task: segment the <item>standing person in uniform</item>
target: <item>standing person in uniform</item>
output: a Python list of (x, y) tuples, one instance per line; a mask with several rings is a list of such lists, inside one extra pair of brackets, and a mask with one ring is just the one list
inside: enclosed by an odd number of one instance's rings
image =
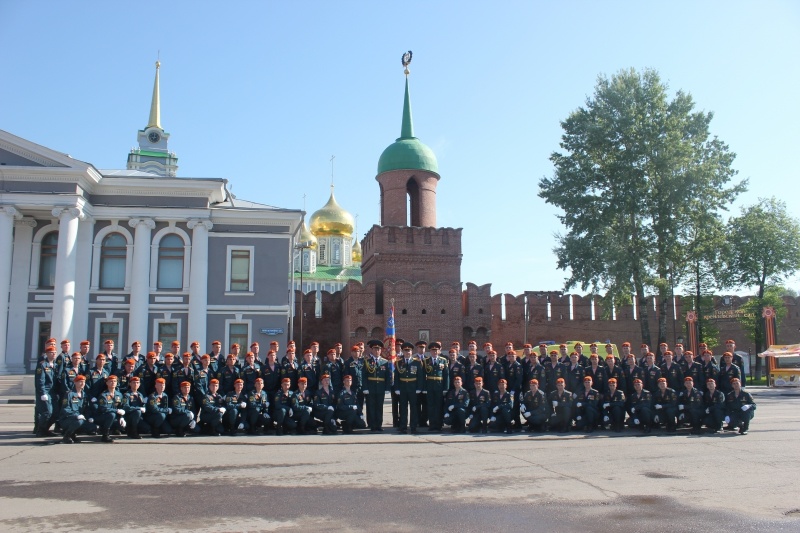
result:
[(159, 369), (157, 363), (157, 354), (154, 352), (148, 352), (146, 359), (146, 363), (137, 369), (136, 374), (140, 379), (140, 391), (146, 398), (155, 391), (155, 382), (158, 377)]
[[(418, 414), (419, 427), (428, 427), (427, 391), (424, 386), (422, 390), (417, 396)], [(415, 343), (416, 350), (417, 350), (413, 357), (424, 367), (424, 365), (426, 358), (425, 352), (426, 354), (427, 342), (420, 340)]]
[(486, 353), (486, 361), (484, 365), (484, 387), (492, 393), (497, 390), (497, 386), (500, 379), (505, 379), (505, 373), (502, 364), (497, 361), (497, 353), (493, 350), (490, 347)]
[(395, 361), (395, 373), (394, 377), (395, 393), (399, 399), (399, 410), (400, 422), (398, 430), (402, 433), (409, 431), (413, 434), (417, 433), (418, 421), (417, 397), (425, 385), (425, 375), (422, 363), (412, 357), (413, 344), (405, 341), (401, 346), (401, 356)]
[(382, 341), (375, 339), (367, 343), (370, 348), (371, 354), (365, 358), (362, 369), (363, 392), (365, 397), (367, 424), (371, 432), (381, 432), (383, 423), (383, 406), (387, 389), (391, 387), (391, 373), (388, 361), (380, 356), (384, 345)]
[(424, 392), (427, 396), (427, 400), (429, 423), (429, 431), (441, 431), (443, 422), (443, 404), (444, 398), (449, 388), (449, 368), (446, 359), (439, 356), (441, 345), (437, 342), (429, 343), (430, 357), (424, 361), (425, 381), (425, 387)]
[(559, 362), (558, 357), (560, 353), (556, 350), (551, 350), (549, 354), (549, 362), (545, 368), (547, 372), (547, 385), (545, 391), (548, 395), (557, 389), (556, 385), (557, 379), (565, 379), (567, 370), (566, 366)]
[(714, 379), (718, 389), (719, 387), (719, 367), (717, 366), (713, 357), (713, 353), (709, 350), (704, 350), (701, 352), (703, 373), (703, 379), (707, 386), (708, 379)]
[(507, 352), (504, 370), (509, 392), (512, 398), (512, 409), (511, 413), (512, 423), (512, 429), (515, 431), (521, 431), (521, 426), (519, 406), (522, 393), (522, 384), (523, 370), (522, 365), (518, 362), (516, 354), (513, 348), (513, 344), (508, 343), (506, 348)]
[(43, 437), (56, 436), (50, 431), (50, 427), (55, 421), (56, 410), (53, 403), (57, 401), (55, 392), (57, 380), (57, 372), (55, 363), (56, 353), (55, 347), (51, 346), (46, 349), (46, 357), (37, 367), (35, 376), (36, 412), (36, 437)]
[(730, 352), (725, 352), (722, 357), (722, 362), (720, 366), (717, 383), (717, 387), (726, 395), (733, 390), (731, 380), (734, 378), (741, 379), (741, 371), (733, 362), (733, 354)]
[(739, 369), (741, 374), (740, 378), (741, 380), (741, 384), (743, 388), (747, 386), (747, 379), (746, 375), (747, 371), (745, 363), (743, 358), (741, 355), (737, 354), (735, 349), (736, 345), (734, 340), (729, 339), (725, 341), (726, 347), (726, 351), (732, 353), (732, 363), (736, 365)]

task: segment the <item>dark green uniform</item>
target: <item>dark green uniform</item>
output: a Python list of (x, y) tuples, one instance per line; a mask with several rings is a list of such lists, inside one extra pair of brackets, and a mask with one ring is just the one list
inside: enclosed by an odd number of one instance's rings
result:
[(323, 434), (335, 434), (337, 430), (335, 419), (336, 394), (332, 388), (327, 389), (321, 388), (316, 391), (314, 402), (314, 416), (318, 419), (322, 421), (323, 429)]
[(600, 418), (600, 404), (601, 396), (598, 390), (591, 388), (588, 391), (582, 386), (575, 399), (574, 404), (575, 408), (573, 414), (577, 429), (589, 432), (593, 432)]
[(224, 406), (224, 398), (217, 393), (212, 393), (208, 392), (204, 397), (202, 401), (202, 405), (200, 417), (201, 425), (209, 432), (213, 435), (218, 436), (224, 432), (224, 428), (222, 421)]
[(462, 388), (457, 391), (454, 389), (448, 392), (445, 403), (446, 408), (443, 420), (445, 424), (450, 425), (453, 433), (465, 433), (465, 423), (467, 415), (469, 411), (470, 397), (469, 393), (466, 389)]
[(696, 388), (687, 389), (685, 385), (678, 395), (678, 423), (683, 425), (687, 423), (691, 425), (693, 434), (699, 434), (702, 426), (705, 407), (704, 408), (703, 393)]
[(666, 427), (667, 431), (672, 432), (676, 431), (676, 418), (678, 410), (678, 396), (674, 389), (668, 387), (663, 391), (658, 387), (652, 395), (653, 409), (653, 427), (663, 426), (662, 425)]
[(165, 392), (160, 393), (154, 392), (148, 397), (148, 401), (145, 416), (145, 420), (150, 425), (153, 438), (159, 438), (164, 434), (172, 433), (172, 428), (168, 420), (169, 411), (171, 410), (169, 398)]
[[(449, 388), (449, 367), (446, 359), (442, 357), (428, 357), (423, 362), (423, 367), (425, 374), (425, 387), (423, 391), (426, 395), (427, 413), (429, 421), (429, 426), (431, 431), (441, 431), (443, 422), (443, 417), (444, 397)], [(503, 368), (498, 363), (497, 368)]]
[(738, 428), (740, 434), (746, 434), (749, 429), (749, 425), (755, 413), (756, 405), (751, 395), (743, 390), (740, 389), (738, 396), (735, 391), (729, 392), (726, 396), (726, 412), (729, 420), (727, 429), (734, 429)]
[(520, 407), (520, 411), (528, 425), (528, 431), (545, 431), (549, 413), (547, 398), (542, 389), (537, 389), (536, 394), (529, 389), (524, 395)]
[(603, 425), (609, 425), (612, 431), (621, 433), (625, 418), (625, 412), (626, 398), (624, 393), (621, 389), (617, 388), (612, 395), (608, 390), (603, 396), (603, 401), (602, 405), (603, 411)]
[[(367, 424), (371, 431), (382, 431), (383, 417), (383, 408), (386, 391), (390, 388), (392, 376), (388, 361), (381, 357), (376, 358), (370, 355), (365, 358), (362, 368), (362, 376), (363, 390), (365, 397)], [(441, 392), (438, 397), (442, 398)]]
[(409, 426), (409, 410), (410, 412), (410, 429), (412, 433), (416, 433), (418, 426), (418, 417), (417, 394), (422, 391), (425, 385), (425, 375), (422, 364), (417, 359), (401, 357), (396, 360), (395, 367), (394, 384), (396, 392), (399, 398), (399, 413), (400, 419), (399, 428), (401, 432), (405, 432)]
[(292, 416), (293, 415), (294, 397), (295, 393), (289, 390), (284, 393), (282, 389), (273, 396), (273, 418), (276, 428), (276, 435), (283, 435), (285, 430), (295, 429), (296, 423)]
[(468, 426), (470, 432), (474, 433), (479, 431), (487, 434), (489, 421), (491, 414), (491, 393), (485, 389), (481, 389), (480, 393), (476, 390), (472, 395), (472, 412)]
[(652, 394), (648, 391), (644, 389), (638, 393), (635, 390), (629, 400), (629, 405), (628, 410), (630, 418), (629, 425), (640, 429), (647, 433), (651, 432), (652, 418)]
[(141, 438), (139, 433), (150, 433), (150, 427), (144, 420), (144, 412), (146, 411), (147, 399), (137, 390), (136, 392), (128, 391), (123, 397), (122, 408), (125, 412), (126, 432), (129, 437), (135, 439)]
[(170, 424), (178, 437), (184, 437), (187, 432), (195, 432), (199, 430), (194, 419), (195, 406), (193, 397), (190, 392), (185, 396), (181, 393), (175, 395), (172, 401), (172, 412), (170, 415)]

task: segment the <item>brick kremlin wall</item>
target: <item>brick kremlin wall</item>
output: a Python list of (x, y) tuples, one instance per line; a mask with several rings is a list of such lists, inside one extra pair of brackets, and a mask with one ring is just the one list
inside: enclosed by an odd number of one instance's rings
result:
[[(525, 339), (525, 295), (529, 302), (528, 342), (534, 344), (547, 339), (558, 342), (570, 340), (611, 342), (618, 344), (627, 340), (636, 346), (641, 342), (640, 325), (634, 314), (633, 306), (617, 308), (616, 319), (604, 319), (599, 303), (591, 298), (557, 292), (528, 292), (522, 295), (499, 294), (491, 295), (491, 285), (464, 284), (464, 290), (446, 283), (435, 284), (383, 281), (383, 313), (376, 313), (375, 282), (363, 284), (351, 280), (344, 291), (333, 293), (322, 292), (322, 317), (315, 317), (315, 293), (305, 295), (304, 344), (317, 339), (324, 350), (339, 341), (347, 345), (383, 335), (391, 298), (395, 299), (397, 335), (408, 340), (417, 341), (420, 331), (430, 331), (430, 340), (438, 340), (449, 345), (454, 340), (460, 340), (464, 346), (468, 340), (475, 339), (480, 345), (489, 340), (497, 345), (509, 340), (520, 346)], [(755, 352), (755, 346), (746, 336), (736, 319), (737, 310), (748, 298), (718, 296), (714, 298), (714, 313), (710, 319), (720, 331), (716, 352), (727, 337), (736, 340), (738, 350)], [(786, 296), (787, 315), (778, 328), (778, 344), (800, 343), (800, 300)], [(680, 319), (676, 321), (677, 331), (673, 332), (672, 305), (668, 309), (667, 342), (671, 345), (676, 337), (686, 337), (684, 324)], [(658, 313), (651, 306), (648, 318), (653, 342), (658, 338)], [(295, 338), (299, 338), (299, 305), (296, 305)], [(682, 313), (681, 297), (676, 297), (678, 314)], [(550, 310), (548, 315), (548, 297), (550, 301)]]

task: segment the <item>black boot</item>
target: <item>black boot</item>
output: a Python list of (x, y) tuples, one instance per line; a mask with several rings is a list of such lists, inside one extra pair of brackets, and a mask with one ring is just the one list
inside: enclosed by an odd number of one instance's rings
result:
[(107, 431), (105, 432), (104, 432), (101, 438), (101, 442), (108, 443), (112, 443), (116, 442), (109, 436), (109, 432)]

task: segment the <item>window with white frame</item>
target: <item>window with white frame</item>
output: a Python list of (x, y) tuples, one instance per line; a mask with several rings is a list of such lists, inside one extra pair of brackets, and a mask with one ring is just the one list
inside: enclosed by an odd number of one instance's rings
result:
[(120, 321), (103, 322), (105, 321), (99, 323), (99, 346), (104, 346), (106, 341), (109, 340), (113, 341), (115, 346), (120, 346)]
[(250, 337), (249, 332), (249, 323), (229, 323), (229, 345), (236, 343), (243, 347), (248, 347), (250, 343), (249, 340)]
[(254, 289), (253, 279), (254, 275), (254, 246), (227, 246), (227, 253), (226, 278), (226, 292), (235, 292), (252, 293)]
[(161, 341), (165, 345), (169, 346), (174, 341), (179, 340), (179, 324), (176, 322), (167, 322), (163, 321), (158, 323), (157, 328), (157, 340)]
[(123, 289), (125, 285), (127, 250), (127, 241), (123, 235), (119, 233), (111, 233), (104, 238), (102, 244), (100, 254), (100, 283), (99, 285), (101, 289)]
[(176, 234), (169, 234), (160, 240), (158, 252), (158, 261), (157, 284), (158, 289), (183, 289), (184, 256), (184, 243), (182, 238)]
[(41, 241), (39, 271), (39, 288), (53, 288), (55, 283), (56, 265), (58, 238), (58, 232), (54, 231), (47, 234)]

